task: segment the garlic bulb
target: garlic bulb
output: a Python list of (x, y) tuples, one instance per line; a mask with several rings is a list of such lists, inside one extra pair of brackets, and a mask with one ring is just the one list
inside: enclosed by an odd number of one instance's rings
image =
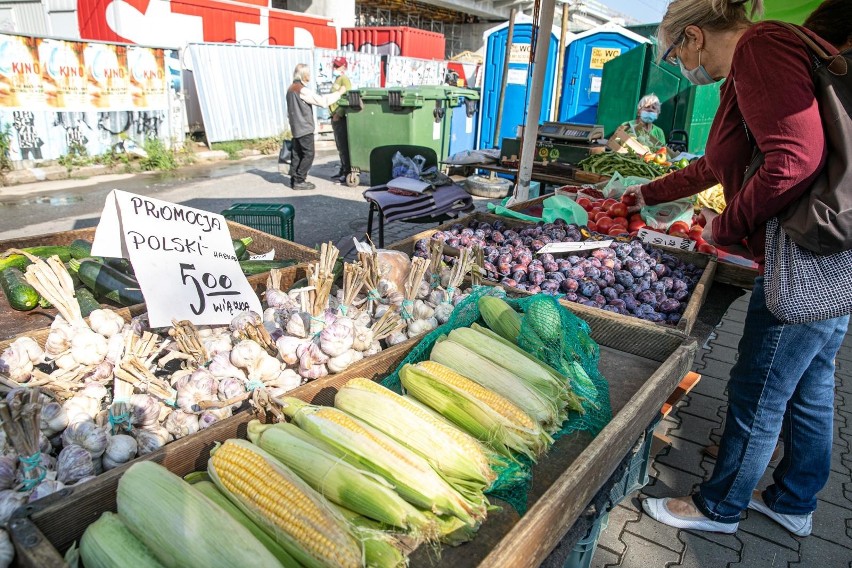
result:
[(327, 375), (328, 371), (325, 365), (329, 358), (320, 348), (315, 342), (309, 342), (299, 347), (297, 351), (300, 361), (298, 374), (307, 379), (316, 379)]
[(416, 300), (414, 304), (413, 313), (415, 319), (428, 319), (434, 316), (436, 310), (422, 300)]
[(454, 296), (453, 301), (453, 305), (456, 306), (463, 301), (469, 296), (469, 293), (459, 293)]
[(106, 449), (108, 441), (108, 437), (107, 433), (104, 429), (100, 428), (93, 422), (89, 421), (69, 425), (62, 434), (62, 438), (64, 446), (76, 445), (81, 447), (88, 451), (93, 458), (100, 457)]
[(199, 425), (201, 429), (205, 429), (220, 421), (232, 416), (232, 412), (230, 407), (225, 407), (220, 409), (214, 409), (204, 410), (199, 417)]
[(207, 368), (210, 373), (216, 378), (221, 379), (232, 377), (232, 378), (245, 379), (246, 375), (243, 371), (231, 363), (230, 350), (226, 352), (217, 352), (212, 358), (210, 363)]
[(443, 324), (447, 322), (452, 314), (454, 308), (453, 304), (447, 303), (441, 303), (435, 308), (434, 313), (434, 317), (439, 324)]
[(58, 402), (49, 402), (42, 407), (40, 418), (40, 428), (43, 433), (49, 437), (61, 432), (67, 427), (69, 421), (68, 416), (64, 408)]
[(156, 426), (160, 415), (161, 405), (157, 399), (152, 396), (145, 394), (132, 394), (128, 400), (127, 405), (130, 415), (130, 424), (138, 428), (147, 429), (152, 428)]
[(173, 410), (163, 423), (163, 426), (168, 433), (176, 439), (181, 438), (195, 433), (200, 429), (198, 418), (195, 414), (191, 414), (178, 410)]
[(51, 324), (49, 333), (45, 343), (45, 354), (53, 359), (69, 349), (71, 345), (71, 340), (74, 335), (74, 329), (61, 315), (57, 315)]
[(136, 439), (129, 435), (119, 434), (110, 437), (108, 445), (103, 457), (103, 466), (104, 470), (109, 470), (114, 468), (135, 458), (138, 450), (138, 445)]
[(294, 336), (284, 335), (275, 342), (280, 356), (285, 364), (290, 365), (296, 364), (299, 360), (297, 353), (297, 350), (301, 344), (305, 343), (305, 340)]
[(28, 502), (31, 503), (51, 494), (59, 491), (65, 487), (64, 483), (58, 480), (45, 479), (37, 486), (35, 488), (28, 498)]
[(274, 309), (298, 309), (298, 304), (288, 293), (274, 288), (270, 288), (265, 291), (264, 296), (267, 306)]
[(335, 374), (343, 371), (351, 365), (359, 360), (363, 359), (363, 354), (359, 351), (352, 349), (338, 356), (330, 358), (327, 364), (328, 371)]
[(119, 334), (116, 334), (109, 338), (107, 348), (106, 360), (114, 366), (118, 364), (124, 356), (125, 348), (125, 335), (129, 334), (132, 332), (128, 329)]
[(73, 483), (84, 477), (95, 474), (95, 468), (92, 455), (87, 449), (75, 444), (69, 444), (59, 454), (57, 461), (57, 479), (63, 483), (68, 484)]
[(212, 358), (219, 354), (226, 354), (230, 352), (233, 346), (233, 345), (230, 335), (226, 334), (219, 334), (206, 339), (202, 342), (210, 357)]
[(429, 280), (428, 282), (425, 277), (421, 282), (418, 288), (416, 295), (416, 299), (427, 299), (431, 291), (431, 286)]
[(67, 370), (72, 370), (78, 368), (80, 365), (74, 357), (73, 353), (69, 350), (57, 356), (54, 360), (55, 365), (60, 369)]
[[(409, 336), (403, 331), (397, 331), (388, 336), (386, 340), (389, 346), (396, 345), (404, 342), (408, 340)], [(412, 326), (409, 324), (409, 328)], [(410, 323), (414, 323), (413, 321)]]
[(69, 425), (92, 420), (96, 417), (100, 409), (100, 405), (99, 401), (90, 397), (82, 395), (77, 395), (63, 402), (63, 407), (67, 415)]
[(298, 387), (302, 384), (302, 377), (294, 371), (290, 369), (283, 369), (275, 379), (266, 383), (266, 388), (270, 391), (274, 390), (282, 392), (288, 392)]
[(6, 530), (0, 529), (0, 568), (7, 568), (12, 565), (15, 553), (14, 547)]
[(109, 358), (109, 353), (104, 360), (83, 376), (81, 380), (84, 382), (96, 383), (100, 384), (100, 381), (108, 381), (113, 379), (113, 372), (115, 365)]
[(0, 456), (0, 490), (10, 489), (14, 486), (16, 481), (17, 465), (18, 461), (16, 457), (8, 455)]
[[(349, 313), (349, 317), (352, 319), (356, 326), (370, 327), (372, 323), (372, 318), (367, 310), (360, 310), (354, 311), (350, 309)], [(385, 311), (387, 308), (385, 306)]]
[(350, 319), (346, 317), (337, 317), (333, 323), (327, 325), (320, 334), (320, 347), (324, 353), (331, 357), (336, 357), (345, 353), (351, 349), (354, 341), (354, 322)]
[(363, 356), (367, 357), (375, 355), (382, 351), (382, 347), (380, 341), (373, 341), (369, 348), (363, 352)]
[(271, 380), (279, 374), (282, 368), (282, 363), (276, 358), (269, 355), (265, 352), (262, 352), (261, 356), (258, 360), (254, 369), (249, 371), (249, 378), (252, 380), (258, 380), (264, 382)]
[(104, 385), (96, 382), (90, 382), (85, 384), (83, 388), (79, 392), (80, 395), (86, 396), (99, 402), (99, 403), (109, 395), (109, 392)]
[(219, 400), (224, 401), (243, 395), (246, 392), (245, 381), (230, 377), (220, 380), (219, 382), (217, 395)]
[(373, 332), (370, 327), (359, 325), (361, 324), (356, 324), (354, 328), (354, 332), (352, 348), (362, 352), (368, 350), (373, 342)]
[(244, 331), (247, 327), (254, 326), (258, 326), (262, 324), (262, 317), (258, 314), (252, 311), (243, 311), (233, 317), (229, 325), (229, 329), (234, 332)]
[(436, 289), (430, 292), (428, 299), (426, 301), (433, 306), (438, 306), (446, 300), (447, 296), (446, 292), (442, 289)]
[(20, 382), (24, 382), (28, 381), (35, 365), (41, 363), (44, 359), (44, 353), (39, 345), (32, 339), (28, 337), (21, 337), (10, 344), (10, 345), (0, 356), (0, 372), (7, 374), (14, 380)]
[(101, 335), (107, 339), (119, 333), (125, 325), (124, 319), (114, 311), (106, 309), (96, 309), (89, 314), (89, 325), (94, 332)]
[(142, 456), (147, 455), (159, 449), (165, 445), (170, 441), (170, 436), (169, 432), (162, 428), (158, 428), (151, 430), (135, 430), (131, 432), (137, 442), (138, 447), (137, 452), (138, 456)]
[(108, 343), (105, 337), (87, 328), (82, 327), (75, 330), (74, 334), (71, 340), (71, 353), (75, 361), (81, 365), (96, 365), (103, 361), (106, 356), (108, 349)]
[(286, 331), (288, 335), (300, 338), (307, 338), (311, 325), (310, 315), (304, 312), (295, 312), (290, 317), (286, 326)]
[(4, 526), (8, 522), (15, 510), (22, 506), (26, 501), (27, 495), (28, 494), (12, 490), (0, 491), (0, 526)]
[(210, 372), (205, 369), (199, 369), (193, 373), (186, 385), (177, 392), (176, 401), (177, 406), (182, 410), (186, 412), (196, 412), (201, 411), (197, 404), (204, 401), (210, 401), (217, 400), (218, 385), (218, 381)]
[(169, 380), (173, 389), (178, 390), (188, 382), (194, 370), (188, 369), (179, 369), (172, 374)]
[(230, 354), (230, 360), (233, 365), (241, 369), (245, 369), (251, 371), (254, 367), (257, 361), (264, 352), (260, 345), (254, 341), (250, 340), (243, 340), (234, 346)]
[(385, 304), (380, 304), (375, 307), (374, 317), (376, 320), (380, 319), (390, 308), (390, 306)]

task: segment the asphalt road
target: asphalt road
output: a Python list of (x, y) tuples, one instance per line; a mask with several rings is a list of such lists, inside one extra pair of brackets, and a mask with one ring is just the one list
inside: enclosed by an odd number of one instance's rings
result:
[(362, 196), (365, 186), (350, 188), (332, 183), (328, 178), (336, 172), (338, 163), (336, 153), (327, 153), (318, 157), (311, 171), (310, 181), (317, 185), (317, 190), (294, 192), (287, 186), (288, 178), (278, 173), (277, 157), (265, 157), (258, 159), (185, 168), (175, 173), (151, 173), (94, 177), (87, 180), (66, 180), (0, 188), (0, 240), (95, 226), (98, 222), (106, 195), (114, 188), (219, 213), (236, 202), (289, 203), (296, 208), (295, 241), (310, 246), (328, 240), (337, 241), (350, 235), (362, 235), (366, 227), (368, 207)]

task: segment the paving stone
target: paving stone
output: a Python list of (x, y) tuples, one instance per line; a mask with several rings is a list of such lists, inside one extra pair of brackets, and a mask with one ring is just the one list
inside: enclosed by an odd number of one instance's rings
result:
[(832, 452), (831, 471), (848, 476), (852, 474), (852, 459), (847, 460), (845, 463), (843, 457), (848, 453), (848, 447), (839, 444), (835, 444)]
[(713, 359), (706, 359), (702, 367), (696, 367), (696, 371), (700, 374), (709, 376), (721, 380), (727, 381), (730, 377), (730, 372), (734, 364)]
[[(625, 525), (629, 522), (638, 520), (641, 514), (635, 507), (619, 505), (609, 513), (608, 526), (602, 533), (599, 540), (599, 546), (603, 546), (619, 557), (625, 552), (625, 545), (620, 539), (621, 533), (623, 532)], [(630, 504), (630, 501), (625, 502)]]
[(703, 471), (701, 464), (703, 457), (702, 451), (706, 443), (696, 443), (680, 438), (672, 437), (672, 446), (667, 455), (658, 457), (656, 461), (662, 464), (699, 476), (703, 476)]
[(682, 415), (683, 418), (678, 426), (669, 430), (668, 435), (689, 441), (704, 446), (711, 442), (710, 436), (714, 429), (718, 427), (720, 423), (700, 417), (689, 415)]
[(730, 310), (725, 314), (723, 322), (721, 325), (724, 326), (731, 324), (731, 329), (738, 325), (743, 325), (745, 321), (746, 312), (739, 310)]
[(738, 355), (737, 349), (718, 345), (714, 345), (711, 351), (705, 355), (705, 359), (713, 359), (732, 364), (732, 365), (737, 361)]
[(740, 336), (743, 334), (744, 328), (744, 322), (743, 318), (738, 321), (725, 317), (722, 321), (717, 327), (717, 332), (722, 332), (729, 333)]
[(737, 349), (742, 335), (743, 334), (725, 331), (721, 328), (717, 328), (715, 332), (716, 337), (710, 341), (710, 346), (722, 346)]
[[(852, 550), (852, 538), (847, 531), (847, 525), (852, 519), (852, 510), (842, 507), (837, 504), (820, 499), (817, 506), (817, 509), (813, 516), (813, 535), (824, 539)], [(852, 552), (850, 552), (850, 559), (852, 559)]]
[(625, 532), (621, 537), (627, 548), (620, 565), (621, 568), (640, 568), (663, 567), (679, 561), (679, 554), (639, 536)]
[(815, 536), (811, 536), (800, 540), (799, 562), (791, 562), (788, 566), (798, 568), (848, 568), (852, 567), (852, 555), (848, 549), (834, 543)]
[[(712, 422), (719, 424), (722, 420), (721, 416), (724, 412), (725, 405), (719, 399), (708, 397), (693, 391), (684, 398), (684, 404), (677, 409), (679, 414), (686, 414), (699, 417)], [(684, 421), (687, 418), (683, 417)]]
[(681, 555), (679, 563), (666, 565), (667, 567), (704, 568), (708, 566), (708, 560), (715, 566), (721, 567), (740, 561), (740, 554), (736, 551), (722, 546), (704, 538), (697, 533), (682, 531), (680, 537), (685, 545), (685, 549)]
[(704, 374), (700, 369), (697, 373), (701, 374), (701, 379), (693, 389), (692, 393), (700, 394), (704, 396), (718, 400), (724, 403), (727, 403), (727, 388), (728, 378), (721, 379)]
[(624, 526), (624, 531), (647, 539), (676, 553), (681, 553), (684, 549), (684, 545), (678, 537), (679, 529), (658, 522), (643, 512), (637, 521), (629, 522)]
[[(684, 530), (682, 533), (696, 535), (710, 542), (725, 548), (738, 552), (742, 549), (742, 543), (737, 534), (732, 534), (713, 533), (701, 531), (694, 531)], [(723, 566), (720, 564), (713, 564), (712, 567)]]
[(750, 536), (761, 539), (765, 543), (770, 542), (775, 546), (784, 548), (795, 551), (799, 550), (799, 540), (788, 531), (778, 524), (766, 516), (756, 511), (746, 510), (744, 515), (744, 519), (740, 522), (738, 534), (742, 540), (746, 536)]
[(739, 564), (728, 565), (732, 568), (787, 568), (790, 562), (795, 562), (799, 559), (798, 548), (799, 541), (794, 539), (797, 548), (793, 550), (744, 531), (741, 523), (738, 537), (742, 543), (741, 559)]
[(653, 468), (654, 474), (649, 483), (640, 491), (644, 494), (653, 497), (666, 497), (681, 496), (691, 494), (695, 486), (702, 482), (703, 478), (698, 475), (685, 472), (655, 461)]
[(592, 560), (590, 568), (605, 568), (609, 566), (618, 566), (620, 562), (621, 558), (617, 555), (599, 545)]
[(852, 495), (849, 495), (848, 491), (844, 491), (844, 484), (849, 483), (850, 479), (848, 475), (831, 471), (829, 474), (829, 479), (825, 486), (818, 494), (818, 498), (823, 502), (841, 507), (845, 509), (849, 518), (852, 518)]

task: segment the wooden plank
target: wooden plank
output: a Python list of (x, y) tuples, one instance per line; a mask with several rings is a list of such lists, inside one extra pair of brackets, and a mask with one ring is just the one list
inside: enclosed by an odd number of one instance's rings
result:
[(651, 454), (652, 458), (657, 456), (664, 450), (672, 446), (674, 442), (667, 436), (655, 431), (653, 435), (651, 450)]
[(30, 519), (23, 517), (21, 518), (13, 518), (8, 524), (7, 528), (15, 549), (15, 565), (21, 568), (39, 568), (57, 566), (66, 566), (63, 558), (44, 536)]
[(604, 429), (575, 461), (501, 541), (479, 565), (480, 567), (509, 566), (516, 568), (539, 566), (558, 543), (623, 457), (631, 448), (635, 439), (624, 434), (644, 429), (654, 413), (659, 411), (664, 393), (671, 392), (692, 361), (696, 348), (695, 342), (681, 348), (665, 362), (628, 404)]
[(701, 375), (694, 372), (689, 372), (684, 377), (673, 392), (662, 406), (661, 413), (664, 418), (670, 414), (674, 406), (696, 386), (701, 379)]
[(728, 284), (748, 290), (753, 288), (755, 279), (759, 274), (757, 270), (735, 264), (719, 261), (716, 271), (715, 281), (724, 284)]

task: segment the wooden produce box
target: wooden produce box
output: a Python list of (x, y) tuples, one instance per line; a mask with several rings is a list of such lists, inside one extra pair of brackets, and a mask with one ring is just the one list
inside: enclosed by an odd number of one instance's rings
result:
[[(656, 328), (661, 327), (688, 335), (694, 326), (701, 307), (704, 303), (713, 281), (718, 263), (715, 257), (702, 253), (665, 248), (665, 252), (704, 269), (702, 276), (692, 292), (686, 310), (677, 325), (654, 323), (634, 317), (618, 314), (568, 301), (560, 301), (571, 311), (584, 319), (605, 322), (600, 328), (609, 330), (613, 333), (620, 333), (620, 325), (643, 328)], [(450, 221), (435, 228), (424, 231), (392, 244), (388, 248), (401, 251), (412, 256), (417, 240), (431, 237), (434, 233), (450, 229), (457, 224), (468, 226), (473, 223), (502, 221), (507, 226), (514, 229), (530, 227), (536, 223), (478, 212), (465, 217)], [(520, 295), (529, 295), (526, 291), (504, 286), (504, 288)], [(487, 281), (489, 285), (501, 285), (493, 281)], [(595, 337), (596, 341), (601, 342), (602, 337)]]
[[(254, 254), (262, 254), (271, 250), (275, 250), (275, 259), (295, 259), (301, 264), (318, 260), (319, 252), (302, 245), (273, 236), (244, 225), (227, 221), (233, 239), (250, 237), (254, 240), (248, 248)], [(9, 306), (6, 296), (0, 291), (0, 340), (11, 338), (25, 332), (49, 326), (57, 313), (55, 309), (36, 308), (29, 311), (16, 311)], [(61, 246), (68, 245), (77, 239), (94, 240), (95, 227), (93, 227), (56, 233), (0, 241), (0, 254), (11, 248), (22, 248), (53, 245)], [(126, 317), (146, 312), (144, 304), (124, 308), (108, 305), (103, 306), (117, 311)], [(266, 282), (266, 273), (249, 277), (249, 282), (255, 287)]]
[[(697, 347), (694, 341), (660, 328), (649, 328), (637, 332), (625, 331), (602, 344), (600, 370), (609, 379), (613, 419), (596, 437), (583, 432), (562, 437), (533, 469), (533, 484), (528, 496), (528, 512), (521, 517), (507, 504), (492, 500), (503, 509), (491, 512), (472, 542), (453, 548), (445, 547), (441, 552), (441, 565), (462, 567), (475, 566), (487, 567), (498, 566), (527, 567), (538, 566), (573, 525), (631, 448), (691, 366)], [(8, 526), (17, 551), (17, 565), (29, 568), (57, 568), (63, 565), (61, 556), (105, 510), (115, 510), (115, 494), (118, 481), (129, 465), (106, 473), (77, 489), (68, 488), (64, 495), (51, 496), (19, 510)], [(205, 468), (210, 451), (215, 443), (234, 436), (245, 437), (249, 413), (243, 413), (194, 436), (172, 443), (150, 457), (180, 475)], [(382, 356), (368, 360), (370, 365), (309, 383), (294, 394), (305, 400), (320, 404), (330, 404), (339, 387), (355, 376), (366, 376), (378, 380), (390, 373), (404, 359), (410, 347), (401, 345), (386, 350)], [(411, 558), (411, 567), (434, 567), (434, 552), (427, 546), (416, 550)], [(635, 354), (638, 345), (646, 345), (645, 356)], [(599, 321), (588, 321), (597, 336)]]

